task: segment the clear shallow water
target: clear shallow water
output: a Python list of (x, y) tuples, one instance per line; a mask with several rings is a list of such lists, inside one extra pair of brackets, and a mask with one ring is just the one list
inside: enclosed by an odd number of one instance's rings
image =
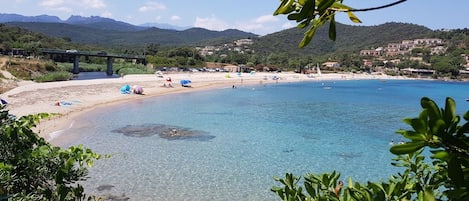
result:
[[(290, 172), (300, 175), (310, 172), (319, 173), (340, 171), (344, 180), (351, 176), (354, 180), (363, 181), (384, 179), (401, 170), (390, 165), (393, 155), (389, 153), (389, 142), (402, 140), (394, 131), (407, 127), (401, 120), (406, 117), (416, 117), (420, 111), (420, 97), (427, 96), (437, 101), (441, 108), (447, 95), (456, 100), (459, 113), (468, 110), (469, 103), (466, 103), (468, 83), (425, 81), (404, 81), (392, 80), (384, 82), (376, 80), (363, 81), (310, 82), (287, 84), (257, 85), (181, 94), (162, 96), (111, 107), (96, 110), (77, 120), (73, 129), (67, 131), (65, 137), (72, 135), (81, 136), (72, 144), (83, 144), (99, 153), (112, 154), (112, 158), (99, 160), (90, 171), (89, 178), (84, 184), (88, 194), (100, 194), (124, 195), (132, 200), (248, 200), (258, 201), (279, 199), (269, 189), (276, 184), (272, 178)], [(126, 126), (150, 125), (165, 124), (204, 131), (215, 138), (208, 140), (167, 140), (155, 135), (147, 137), (131, 137), (111, 131)], [(113, 185), (110, 190), (97, 191), (101, 185)]]

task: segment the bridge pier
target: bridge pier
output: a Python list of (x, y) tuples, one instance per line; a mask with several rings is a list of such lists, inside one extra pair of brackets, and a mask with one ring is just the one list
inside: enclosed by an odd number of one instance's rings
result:
[(106, 73), (108, 76), (112, 76), (113, 74), (113, 68), (112, 70), (113, 61), (112, 57), (107, 57), (107, 69)]
[(74, 56), (74, 62), (73, 69), (72, 73), (75, 74), (79, 74), (80, 70), (79, 72), (79, 55), (77, 54), (75, 55)]

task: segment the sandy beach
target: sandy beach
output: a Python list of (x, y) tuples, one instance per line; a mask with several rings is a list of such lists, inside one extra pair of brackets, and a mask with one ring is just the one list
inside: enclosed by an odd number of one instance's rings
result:
[[(253, 74), (245, 73), (239, 75), (235, 73), (207, 73), (198, 72), (194, 73), (179, 73), (144, 75), (127, 75), (122, 78), (86, 80), (77, 80), (58, 82), (43, 83), (27, 82), (20, 82), (19, 86), (0, 95), (0, 97), (8, 102), (7, 108), (10, 113), (18, 117), (31, 114), (46, 113), (57, 113), (52, 118), (42, 120), (36, 128), (38, 133), (46, 139), (50, 139), (50, 133), (70, 126), (70, 124), (77, 115), (97, 107), (103, 107), (113, 104), (117, 104), (129, 101), (173, 93), (193, 92), (197, 90), (202, 90), (232, 87), (252, 86), (279, 83), (334, 80), (373, 79), (405, 79), (407, 78), (383, 75), (357, 74), (326, 74), (310, 76), (291, 72), (273, 73), (263, 73), (257, 72)], [(143, 95), (133, 94), (122, 94), (119, 89), (126, 84), (133, 86), (135, 85), (143, 87)], [(179, 83), (183, 79), (192, 80), (191, 87), (182, 87)], [(164, 87), (167, 77), (171, 77), (173, 87)]]

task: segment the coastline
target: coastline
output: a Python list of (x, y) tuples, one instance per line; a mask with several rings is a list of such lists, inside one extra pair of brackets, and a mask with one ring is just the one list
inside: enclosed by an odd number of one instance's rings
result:
[[(236, 73), (197, 73), (173, 73), (161, 75), (127, 75), (122, 78), (86, 80), (75, 80), (59, 82), (42, 83), (26, 82), (15, 88), (0, 95), (4, 99), (8, 101), (7, 110), (12, 114), (18, 117), (32, 114), (45, 113), (53, 113), (57, 114), (38, 123), (35, 130), (40, 136), (50, 141), (53, 137), (54, 133), (72, 126), (74, 118), (98, 107), (105, 107), (115, 104), (119, 104), (140, 99), (175, 93), (182, 93), (191, 92), (236, 86), (263, 84), (288, 83), (296, 82), (317, 81), (378, 79), (380, 80), (401, 79), (412, 79), (407, 77), (398, 76), (340, 73), (323, 74), (320, 76), (316, 75), (309, 77), (304, 74), (299, 74), (291, 72), (273, 73), (256, 72), (252, 74), (244, 73), (240, 76)], [(132, 85), (142, 86), (144, 90), (143, 95), (133, 94), (121, 94), (120, 89), (125, 84)], [(182, 87), (178, 82), (183, 79), (192, 80), (191, 87)], [(166, 77), (172, 77), (172, 88), (162, 86), (166, 83)], [(67, 103), (60, 106), (55, 105), (58, 103)]]

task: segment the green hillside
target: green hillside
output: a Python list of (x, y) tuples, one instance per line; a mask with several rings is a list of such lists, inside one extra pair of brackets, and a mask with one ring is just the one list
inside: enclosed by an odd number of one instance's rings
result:
[(392, 42), (399, 42), (406, 39), (411, 39), (425, 37), (431, 35), (433, 31), (425, 27), (413, 24), (397, 23), (388, 23), (376, 26), (354, 26), (341, 24), (337, 23), (337, 38), (335, 42), (328, 39), (328, 26), (326, 25), (318, 29), (317, 33), (311, 43), (304, 48), (300, 49), (298, 45), (303, 37), (304, 33), (306, 29), (293, 28), (261, 37), (256, 42), (252, 48), (258, 53), (265, 55), (273, 53), (283, 53), (295, 57), (310, 55), (322, 55), (332, 53), (356, 53), (361, 49), (367, 49), (385, 45)]
[(42, 23), (20, 22), (7, 23), (8, 26), (14, 26), (23, 28), (28, 30), (45, 34), (50, 36), (62, 38), (69, 38), (72, 42), (84, 44), (94, 44), (106, 47), (142, 47), (148, 44), (159, 44), (162, 46), (189, 46), (201, 44), (207, 44), (210, 42), (230, 42), (237, 39), (251, 37), (256, 37), (257, 35), (240, 31), (227, 30), (222, 32), (216, 31), (212, 31), (200, 28), (192, 28), (187, 30), (181, 31), (153, 28), (149, 28), (144, 30), (130, 31), (123, 31), (125, 28), (120, 28), (118, 23), (109, 26), (105, 30), (101, 27), (92, 27), (89, 25), (77, 25), (62, 23)]

